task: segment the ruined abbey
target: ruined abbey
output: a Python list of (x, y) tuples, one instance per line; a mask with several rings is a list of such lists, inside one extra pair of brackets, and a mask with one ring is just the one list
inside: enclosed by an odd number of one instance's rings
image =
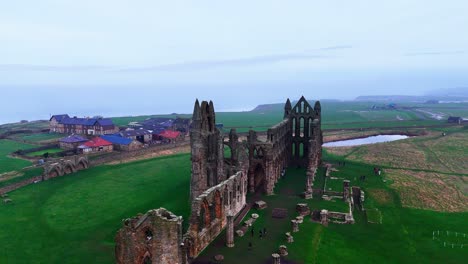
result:
[(151, 210), (143, 215), (124, 220), (123, 226), (118, 232), (116, 238), (116, 263), (148, 263), (179, 264), (191, 263), (226, 227), (226, 247), (234, 247), (234, 224), (237, 219), (243, 217), (248, 210), (246, 194), (260, 192), (269, 195), (274, 194), (275, 185), (284, 174), (288, 166), (307, 168), (307, 179), (305, 183), (304, 198), (312, 198), (312, 183), (317, 168), (321, 162), (322, 142), (321, 119), (321, 107), (319, 101), (312, 107), (303, 96), (294, 106), (287, 100), (284, 109), (284, 120), (267, 131), (266, 136), (259, 136), (256, 132), (251, 130), (246, 137), (241, 137), (233, 128), (228, 135), (224, 135), (216, 126), (214, 106), (212, 102), (195, 102), (191, 132), (191, 152), (192, 170), (190, 191), (191, 213), (188, 230), (184, 233), (181, 228), (183, 219), (164, 209)]

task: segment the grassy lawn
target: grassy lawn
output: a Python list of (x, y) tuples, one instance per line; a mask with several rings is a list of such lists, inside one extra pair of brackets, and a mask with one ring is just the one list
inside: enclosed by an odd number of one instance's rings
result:
[(46, 141), (63, 138), (63, 137), (67, 136), (65, 134), (49, 133), (41, 133), (39, 134), (33, 134), (21, 136), (20, 139), (21, 139), (34, 142), (39, 142)]
[(37, 156), (41, 156), (46, 153), (52, 154), (55, 153), (62, 152), (63, 150), (64, 149), (56, 148), (50, 148), (52, 149), (48, 149), (34, 152), (30, 153), (27, 154), (27, 156), (33, 157)]
[(0, 263), (114, 263), (114, 235), (121, 226), (121, 220), (155, 208), (164, 207), (188, 219), (189, 209), (190, 158), (188, 154), (174, 156), (142, 161), (121, 165), (95, 167), (75, 174), (28, 186), (9, 194), (14, 203), (7, 205), (0, 205), (0, 248)]
[(22, 159), (12, 158), (8, 157), (9, 154), (17, 150), (21, 149), (25, 149), (37, 147), (37, 146), (26, 144), (4, 139), (0, 139), (0, 173), (8, 172), (12, 171), (19, 170), (27, 166), (31, 165), (31, 162)]

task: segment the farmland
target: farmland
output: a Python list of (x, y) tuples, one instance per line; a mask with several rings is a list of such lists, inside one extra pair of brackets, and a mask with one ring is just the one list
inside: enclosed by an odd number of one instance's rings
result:
[(0, 174), (6, 172), (18, 170), (22, 169), (24, 167), (28, 166), (32, 163), (25, 160), (9, 157), (9, 154), (17, 150), (22, 149), (32, 148), (37, 146), (21, 143), (9, 140), (2, 139), (0, 142)]
[[(423, 118), (412, 110), (368, 112), (369, 103), (344, 103), (326, 102), (322, 104), (324, 128), (331, 129), (325, 132), (326, 141), (389, 132), (418, 134), (415, 138), (387, 143), (365, 146), (325, 149), (324, 162), (333, 165), (334, 169), (330, 178), (325, 178), (323, 169), (319, 170), (315, 183), (316, 187), (334, 191), (342, 191), (342, 179), (350, 180), (351, 186), (360, 185), (366, 194), (365, 206), (368, 212), (355, 211), (356, 224), (323, 226), (306, 219), (300, 227), (300, 232), (294, 234), (295, 244), (288, 244), (289, 255), (285, 260), (296, 263), (365, 263), (463, 263), (467, 256), (466, 249), (445, 247), (444, 242), (457, 241), (449, 235), (434, 237), (434, 231), (448, 231), (468, 234), (467, 181), (468, 163), (466, 153), (468, 139), (466, 129), (461, 126), (444, 127), (445, 122)], [(189, 149), (185, 147), (156, 156), (148, 155), (137, 161), (131, 159), (91, 168), (74, 174), (31, 185), (9, 193), (12, 203), (0, 206), (0, 245), (0, 263), (114, 263), (114, 236), (122, 224), (121, 220), (155, 208), (164, 207), (183, 217), (186, 230), (189, 216), (190, 160)], [(250, 211), (260, 214), (260, 219), (253, 225), (257, 231), (266, 227), (268, 234), (264, 239), (249, 234), (235, 240), (236, 247), (232, 249), (225, 248), (223, 233), (201, 256), (201, 260), (211, 261), (216, 254), (224, 254), (226, 263), (266, 263), (279, 246), (286, 243), (284, 233), (290, 230), (290, 219), (275, 219), (271, 217), (273, 208), (286, 208), (292, 218), (297, 203), (305, 201), (296, 195), (304, 190), (305, 170), (290, 168), (275, 188), (275, 195), (258, 197), (268, 203), (269, 207), (263, 211)], [(217, 113), (217, 122), (223, 123), (226, 128), (237, 127), (239, 131), (246, 131), (251, 127), (261, 132), (282, 119), (282, 104), (241, 113)], [(20, 169), (30, 162), (8, 157), (10, 152), (36, 146), (0, 139), (0, 173)], [(343, 212), (349, 208), (339, 200), (326, 201), (316, 197), (305, 202), (314, 210), (326, 209)], [(24, 173), (6, 174), (0, 185), (30, 176), (37, 170)], [(49, 140), (44, 133), (27, 140), (38, 141)], [(133, 120), (133, 116), (115, 120), (123, 125)], [(371, 173), (376, 166), (383, 168), (382, 177)], [(440, 128), (419, 128), (425, 124), (441, 126)], [(248, 251), (249, 242), (253, 243), (253, 251)], [(339, 166), (339, 161), (346, 161), (346, 166)], [(357, 128), (353, 130), (339, 131), (343, 128)], [(360, 179), (360, 175), (367, 175), (365, 180)], [(406, 125), (417, 128), (399, 128)]]

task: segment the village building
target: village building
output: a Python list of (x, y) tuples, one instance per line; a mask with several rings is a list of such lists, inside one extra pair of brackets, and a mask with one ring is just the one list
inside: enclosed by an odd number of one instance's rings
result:
[(51, 117), (49, 125), (50, 127), (50, 132), (57, 133), (71, 134), (92, 135), (100, 135), (116, 133), (118, 129), (113, 123), (112, 119), (99, 117), (97, 118), (81, 118), (75, 117), (71, 118), (67, 115), (55, 115)]
[(464, 121), (462, 117), (449, 116), (448, 121), (448, 123), (453, 123), (460, 124)]
[(92, 139), (79, 146), (78, 149), (84, 154), (92, 153), (97, 152), (109, 152), (113, 151), (113, 144), (110, 142), (99, 137), (96, 137)]
[(126, 138), (122, 137), (118, 134), (116, 135), (105, 135), (101, 136), (101, 138), (112, 143), (113, 145), (114, 150), (125, 151), (130, 151), (134, 150), (139, 149), (142, 147), (142, 143), (136, 140), (133, 140), (129, 138)]
[(49, 123), (50, 132), (57, 133), (61, 133), (63, 132), (59, 132), (63, 130), (63, 126), (61, 123), (62, 120), (67, 118), (71, 118), (67, 115), (69, 114), (61, 114), (59, 115), (54, 115), (50, 118)]
[(130, 139), (138, 141), (144, 144), (149, 143), (152, 141), (152, 135), (153, 135), (151, 131), (144, 129), (135, 129), (131, 130), (126, 130), (122, 131), (119, 133), (121, 137)]
[(65, 137), (59, 140), (59, 142), (60, 148), (65, 149), (75, 149), (79, 146), (83, 144), (88, 141), (88, 139), (84, 137), (78, 135), (72, 134), (72, 135)]
[(174, 143), (185, 140), (184, 139), (185, 135), (178, 131), (169, 130), (165, 130), (159, 134), (160, 139), (165, 142), (168, 143)]

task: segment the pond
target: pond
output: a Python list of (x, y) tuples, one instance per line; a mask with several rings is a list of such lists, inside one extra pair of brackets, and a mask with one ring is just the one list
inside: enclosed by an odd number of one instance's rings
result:
[(354, 139), (346, 140), (331, 142), (323, 144), (324, 147), (336, 147), (355, 146), (364, 145), (378, 143), (394, 141), (409, 138), (409, 136), (403, 135), (379, 135), (375, 136), (371, 136), (363, 138)]

